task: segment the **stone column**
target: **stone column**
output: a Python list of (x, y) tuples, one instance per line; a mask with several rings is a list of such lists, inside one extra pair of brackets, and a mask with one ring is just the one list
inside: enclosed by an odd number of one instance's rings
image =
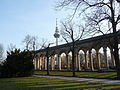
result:
[(58, 55), (58, 69), (61, 70), (61, 55)]
[(47, 59), (44, 55), (44, 65), (46, 71), (47, 69)]
[(67, 69), (69, 72), (70, 68), (70, 57), (67, 53), (66, 55), (67, 65)]
[(68, 62), (69, 70), (71, 70), (71, 57), (72, 56), (68, 55)]
[(87, 71), (88, 67), (88, 60), (87, 51), (84, 52), (85, 54), (84, 53), (85, 57), (85, 68)]
[(41, 62), (42, 66), (43, 71), (45, 68), (45, 60), (43, 55), (42, 58), (42, 64)]
[(41, 67), (41, 57), (39, 57), (38, 62), (38, 66), (39, 70), (43, 69)]
[(109, 65), (107, 57), (107, 48), (105, 47), (103, 47), (104, 56), (104, 60), (106, 68), (109, 69)]
[(78, 70), (79, 72), (81, 70), (80, 61), (80, 54), (78, 52), (77, 56), (77, 60)]
[(36, 71), (36, 58), (34, 58), (33, 62), (34, 60), (34, 68)]
[(101, 70), (101, 65), (99, 53), (99, 50), (96, 50), (96, 56), (97, 62), (98, 70)]
[(55, 66), (55, 61), (54, 58), (55, 60), (54, 56), (51, 56), (51, 70), (54, 70)]
[(47, 70), (47, 59), (48, 58), (44, 57), (45, 63), (45, 70)]
[(38, 61), (39, 61), (37, 56), (36, 61), (36, 68), (38, 71), (38, 65), (39, 65)]
[(94, 71), (93, 62), (93, 60), (91, 50), (89, 50), (89, 55), (90, 67), (91, 71)]

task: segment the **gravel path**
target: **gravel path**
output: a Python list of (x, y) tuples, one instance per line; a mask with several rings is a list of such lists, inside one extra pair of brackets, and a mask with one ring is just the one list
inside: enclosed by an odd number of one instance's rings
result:
[(53, 78), (57, 79), (55, 78), (62, 79), (70, 80), (83, 81), (87, 81), (92, 82), (103, 83), (107, 83), (116, 84), (120, 84), (120, 80), (113, 80), (103, 79), (99, 79), (87, 78), (83, 78), (71, 77), (57, 76), (48, 76), (36, 75), (32, 75), (38, 77), (52, 78), (55, 79)]

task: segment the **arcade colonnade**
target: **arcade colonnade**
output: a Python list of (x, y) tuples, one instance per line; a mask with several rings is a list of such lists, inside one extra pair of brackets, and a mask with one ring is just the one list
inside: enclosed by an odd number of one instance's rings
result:
[[(112, 53), (112, 49), (108, 47), (99, 47), (99, 48), (95, 49), (91, 48), (91, 49), (82, 48), (82, 49), (75, 50), (75, 70), (78, 71), (91, 70), (89, 71), (99, 70), (103, 70), (101, 69), (107, 70), (116, 68), (115, 67), (115, 61)], [(49, 69), (52, 70), (72, 70), (72, 60), (71, 56), (72, 58), (70, 51), (67, 52), (53, 53), (49, 56)], [(35, 70), (47, 70), (47, 59), (46, 55), (42, 53), (43, 54), (38, 53), (37, 55), (36, 53), (36, 56), (33, 61), (34, 62)], [(108, 50), (110, 51), (108, 55), (107, 49)], [(101, 52), (101, 50), (103, 51), (103, 53), (99, 53)], [(108, 57), (109, 54), (109, 59)], [(103, 49), (99, 49), (101, 48)]]
[[(76, 71), (91, 70), (91, 71), (104, 69), (105, 70), (114, 69), (115, 67), (115, 62), (113, 54), (113, 49), (112, 47), (114, 39), (113, 38), (113, 34), (106, 34), (104, 35), (103, 35), (95, 37), (82, 40), (76, 41), (75, 44), (74, 48), (75, 50), (75, 69)], [(72, 43), (67, 43), (69, 44), (65, 44), (47, 48), (38, 50), (34, 52), (35, 57), (33, 61), (34, 62), (35, 70), (47, 70), (47, 59), (46, 54), (48, 50), (49, 62), (49, 69), (52, 70), (72, 70), (71, 49)], [(118, 38), (118, 42), (120, 45), (120, 31), (117, 32)], [(102, 51), (104, 52), (100, 53), (102, 49)]]

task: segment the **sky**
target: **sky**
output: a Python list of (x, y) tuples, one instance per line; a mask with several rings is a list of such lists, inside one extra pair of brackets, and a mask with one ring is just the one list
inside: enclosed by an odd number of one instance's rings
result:
[(53, 36), (54, 32), (55, 32), (56, 22), (56, 18), (58, 18), (58, 23), (63, 17), (64, 13), (60, 11), (56, 11), (55, 8), (55, 1), (58, 1), (56, 0), (0, 0), (0, 42), (4, 47), (6, 51), (7, 49), (9, 44), (12, 43), (14, 46), (15, 44), (17, 48), (23, 48), (23, 46), (24, 46), (22, 42), (26, 35), (36, 36), (40, 39), (43, 38), (48, 40), (51, 41), (55, 40)]

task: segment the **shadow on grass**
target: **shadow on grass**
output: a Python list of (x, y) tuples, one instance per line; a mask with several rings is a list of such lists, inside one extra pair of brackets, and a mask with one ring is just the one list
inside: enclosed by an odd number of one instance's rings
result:
[(45, 78), (35, 77), (26, 77), (22, 78), (16, 78), (4, 79), (0, 79), (0, 90), (60, 90), (60, 89), (64, 90), (62, 89), (67, 90), (65, 89), (74, 90), (82, 90), (86, 89), (95, 90), (112, 89), (115, 89), (113, 90), (118, 89), (118, 90), (120, 89), (120, 85), (118, 84), (106, 84), (98, 83), (94, 83), (83, 81), (74, 81), (70, 80), (56, 79)]

